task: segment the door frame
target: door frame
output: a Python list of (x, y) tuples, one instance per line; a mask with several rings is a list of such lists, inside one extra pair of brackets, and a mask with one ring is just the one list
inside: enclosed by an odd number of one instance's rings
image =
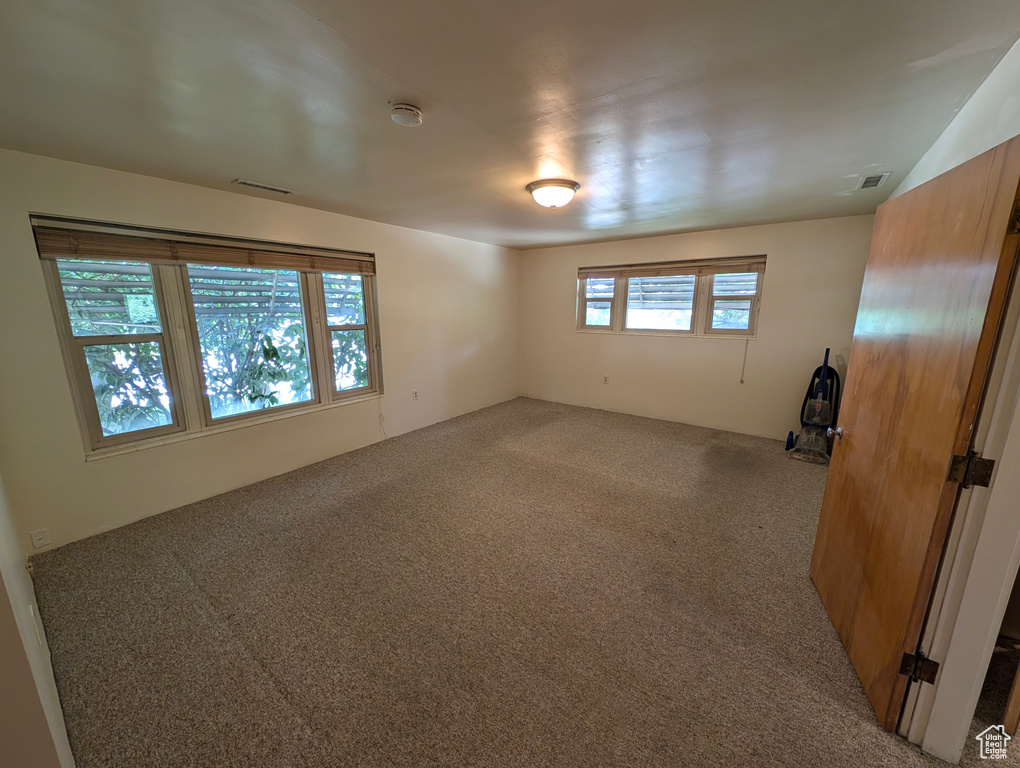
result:
[[(898, 732), (936, 757), (956, 764), (961, 756), (1020, 563), (1020, 517), (1013, 511), (1020, 494), (1020, 472), (997, 472), (1001, 466), (1020, 466), (1020, 300), (1017, 271), (1014, 267), (1008, 301), (1002, 320), (997, 346), (975, 434), (974, 446), (984, 457), (996, 460), (996, 471), (988, 488), (970, 488), (961, 492), (921, 639), (921, 651), (941, 665), (934, 685), (910, 683)], [(1005, 246), (1020, 250), (1020, 235), (1008, 234)]]

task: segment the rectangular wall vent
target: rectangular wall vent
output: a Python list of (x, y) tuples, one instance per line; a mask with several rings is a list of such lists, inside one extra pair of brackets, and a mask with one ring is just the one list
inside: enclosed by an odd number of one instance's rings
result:
[(292, 194), (292, 191), (286, 189), (258, 183), (241, 179), (235, 179), (230, 183), (234, 184), (262, 190), (279, 194), (286, 195)]
[(858, 189), (870, 189), (880, 187), (888, 178), (891, 174), (891, 172), (886, 172), (884, 173), (876, 174), (864, 176), (861, 180), (858, 186)]

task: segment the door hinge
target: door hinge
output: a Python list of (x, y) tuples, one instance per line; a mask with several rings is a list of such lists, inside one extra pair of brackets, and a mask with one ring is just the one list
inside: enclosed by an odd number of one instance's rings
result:
[(1009, 234), (1020, 234), (1020, 200), (1016, 200), (1015, 203), (1011, 219), (1010, 221)]
[(900, 674), (908, 676), (912, 681), (930, 684), (934, 684), (940, 667), (939, 663), (927, 658), (919, 651), (916, 655), (904, 653), (901, 661)]
[(957, 483), (963, 488), (969, 488), (973, 486), (989, 487), (995, 464), (994, 460), (982, 458), (976, 451), (971, 450), (966, 456), (954, 455), (952, 459), (948, 475), (948, 481)]

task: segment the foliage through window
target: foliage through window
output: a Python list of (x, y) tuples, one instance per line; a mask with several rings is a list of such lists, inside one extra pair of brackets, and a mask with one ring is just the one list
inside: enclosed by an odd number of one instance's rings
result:
[[(256, 250), (206, 244), (206, 238), (166, 242), (127, 235), (58, 230), (36, 227), (36, 241), (51, 284), (69, 370), (89, 448), (96, 449), (178, 432), (199, 433), (224, 420), (244, 419), (269, 410), (323, 405), (359, 394), (381, 391), (373, 297), (374, 259), (369, 255), (285, 247)], [(333, 264), (349, 268), (342, 271), (326, 269)]]
[(309, 401), (312, 397), (312, 384), (304, 317), (304, 305), (297, 271), (212, 266), (189, 264), (187, 268), (201, 354), (204, 383), (212, 419), (217, 419), (256, 410)]
[(369, 387), (368, 331), (365, 310), (364, 283), (360, 275), (323, 274), (327, 324), (330, 335), (334, 387), (336, 392)]
[(72, 335), (79, 354), (78, 362), (85, 365), (102, 434), (108, 436), (173, 426), (175, 420), (165, 368), (163, 332), (150, 265), (145, 263), (58, 260), (57, 267)]
[(756, 336), (765, 256), (735, 259), (581, 268), (578, 273), (578, 328), (617, 333), (656, 333), (693, 335)]

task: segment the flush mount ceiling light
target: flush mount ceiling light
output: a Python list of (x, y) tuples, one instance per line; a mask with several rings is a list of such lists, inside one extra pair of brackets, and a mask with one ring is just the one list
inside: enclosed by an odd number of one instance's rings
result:
[(545, 179), (535, 181), (527, 185), (526, 189), (539, 205), (552, 208), (563, 207), (569, 203), (580, 186), (576, 181), (563, 179)]

